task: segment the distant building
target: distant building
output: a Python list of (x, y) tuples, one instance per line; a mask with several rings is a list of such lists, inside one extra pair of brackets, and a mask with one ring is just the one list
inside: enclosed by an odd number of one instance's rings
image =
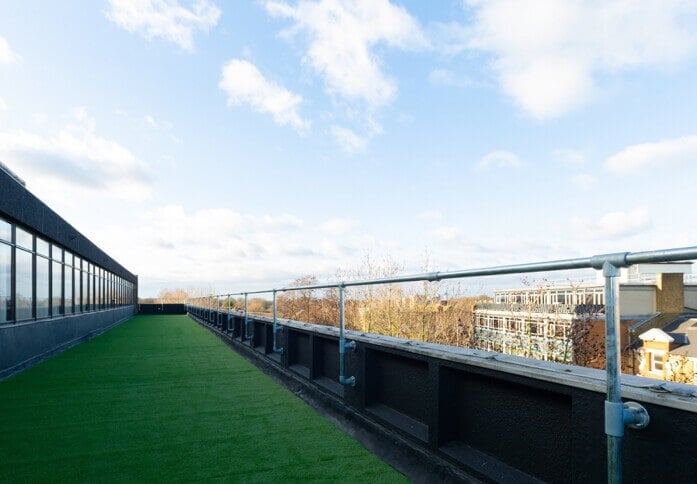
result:
[[(564, 285), (548, 285), (496, 291), (493, 303), (476, 304), (474, 312), (474, 346), (480, 349), (530, 357), (545, 360), (579, 364), (584, 366), (599, 367), (604, 366), (604, 327), (605, 315), (603, 279), (594, 284)], [(681, 316), (692, 311), (697, 314), (697, 287), (689, 276), (691, 263), (673, 264), (649, 264), (633, 266), (620, 272), (620, 342), (622, 349), (638, 345), (639, 335), (652, 328), (665, 326), (674, 322)], [(624, 363), (625, 371), (637, 373), (637, 365), (631, 357)]]
[(643, 333), (639, 337), (643, 343), (638, 354), (639, 362), (639, 373), (643, 376), (684, 383), (697, 384), (695, 377), (695, 369), (697, 365), (697, 317), (685, 317), (677, 320), (667, 326), (663, 329), (653, 328)]

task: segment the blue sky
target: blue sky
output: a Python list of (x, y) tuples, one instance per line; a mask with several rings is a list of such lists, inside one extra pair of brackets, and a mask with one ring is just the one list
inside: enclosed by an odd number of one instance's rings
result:
[(326, 279), (358, 265), (366, 253), (378, 259), (388, 255), (407, 272), (420, 270), (427, 250), (432, 268), (440, 270), (581, 256), (617, 250), (639, 250), (696, 245), (697, 223), (693, 203), (697, 170), (697, 4), (690, 1), (445, 1), (435, 2), (343, 1), (258, 2), (115, 0), (110, 1), (10, 2), (0, 3), (0, 159), (26, 180), (30, 189), (114, 257), (140, 276), (142, 295), (152, 295), (165, 286), (209, 287), (224, 292), (280, 284), (310, 272)]

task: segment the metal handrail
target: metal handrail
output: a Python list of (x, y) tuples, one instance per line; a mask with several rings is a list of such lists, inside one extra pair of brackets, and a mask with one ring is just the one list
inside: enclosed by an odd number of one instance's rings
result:
[(603, 271), (605, 282), (606, 346), (606, 371), (607, 393), (605, 404), (605, 432), (607, 436), (608, 482), (622, 482), (621, 445), (625, 427), (644, 428), (649, 422), (649, 415), (642, 406), (633, 402), (623, 403), (621, 399), (619, 332), (619, 269), (642, 263), (676, 262), (697, 259), (697, 246), (638, 252), (623, 252), (597, 255), (589, 257), (453, 271), (423, 273), (419, 274), (352, 281), (343, 281), (301, 286), (288, 286), (279, 288), (233, 293), (229, 296), (245, 295), (245, 336), (247, 319), (247, 295), (273, 293), (274, 351), (278, 351), (276, 335), (280, 327), (277, 322), (276, 297), (277, 292), (339, 288), (339, 325), (340, 339), (339, 343), (340, 383), (344, 385), (355, 385), (355, 377), (346, 377), (345, 372), (345, 361), (346, 349), (355, 347), (355, 342), (347, 343), (344, 334), (345, 323), (344, 292), (346, 287), (426, 281), (433, 282), (451, 279), (590, 268)]

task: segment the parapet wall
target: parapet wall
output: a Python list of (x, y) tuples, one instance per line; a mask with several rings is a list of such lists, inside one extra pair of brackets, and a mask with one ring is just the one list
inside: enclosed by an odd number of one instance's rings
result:
[[(284, 320), (277, 344), (283, 348), (282, 354), (273, 353), (273, 321), (267, 317), (250, 317), (248, 331), (251, 338), (245, 341), (244, 315), (190, 308), (190, 314), (230, 341), (241, 351), (250, 351), (279, 371), (292, 375), (305, 386), (344, 402), (349, 410), (401, 435), (413, 445), (449, 462), (452, 466), (477, 477), (497, 481), (601, 482), (606, 480), (606, 438), (604, 431), (605, 371), (569, 366), (511, 356), (348, 331), (346, 337), (357, 343), (356, 350), (347, 354), (347, 376), (356, 376), (356, 385), (344, 387), (338, 383), (339, 369), (338, 332), (336, 328)], [(624, 475), (627, 482), (654, 480), (684, 482), (694, 480), (697, 458), (693, 446), (697, 428), (697, 394), (694, 387), (623, 375), (623, 398), (641, 403), (649, 412), (652, 421), (646, 430), (626, 430), (623, 446)]]

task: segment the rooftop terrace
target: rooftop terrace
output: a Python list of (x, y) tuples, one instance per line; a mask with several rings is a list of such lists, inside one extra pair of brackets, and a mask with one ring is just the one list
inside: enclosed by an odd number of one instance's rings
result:
[(406, 479), (294, 395), (229, 348), (221, 340), (185, 316), (139, 316), (94, 339), (69, 350), (0, 384), (0, 456), (0, 482), (50, 481), (156, 480), (160, 481), (217, 479), (267, 482), (293, 480), (340, 480), (349, 474), (352, 481), (402, 482)]

